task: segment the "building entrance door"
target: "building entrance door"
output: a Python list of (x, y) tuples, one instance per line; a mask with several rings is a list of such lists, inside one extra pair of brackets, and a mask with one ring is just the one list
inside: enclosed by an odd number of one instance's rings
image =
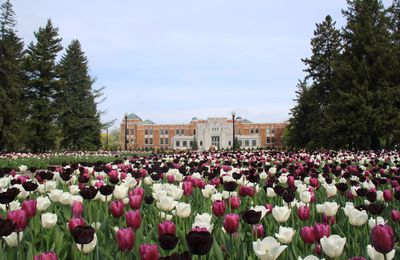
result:
[(211, 142), (212, 146), (214, 146), (218, 148), (219, 150), (220, 146), (220, 136), (211, 136)]

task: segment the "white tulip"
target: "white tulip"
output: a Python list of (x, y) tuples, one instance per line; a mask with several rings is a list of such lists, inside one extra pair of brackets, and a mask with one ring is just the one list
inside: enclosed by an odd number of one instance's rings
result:
[(270, 169), (269, 167), (269, 172), (271, 175), (275, 175), (277, 170), (276, 169), (275, 167), (271, 167)]
[(212, 185), (206, 185), (204, 189), (201, 190), (204, 197), (207, 198), (208, 198), (213, 194), (217, 192), (216, 188)]
[(166, 196), (162, 198), (161, 198), (160, 202), (157, 203), (157, 207), (164, 211), (170, 211), (175, 208), (175, 207), (178, 203), (179, 202), (175, 201), (173, 197)]
[(222, 200), (223, 198), (223, 194), (218, 192), (212, 195), (211, 196), (211, 201), (214, 202), (217, 200)]
[(339, 207), (339, 205), (335, 202), (325, 202), (323, 205), (323, 211), (325, 215), (329, 217), (334, 216), (335, 216)]
[(98, 235), (94, 234), (94, 237), (92, 241), (88, 244), (76, 244), (79, 251), (80, 251), (86, 254), (92, 252), (96, 246), (97, 242), (97, 236)]
[(63, 192), (61, 195), (59, 200), (61, 204), (66, 205), (70, 205), (71, 203), (72, 197), (73, 197), (71, 193), (67, 192)]
[(213, 224), (211, 224), (211, 220), (212, 216), (211, 215), (207, 213), (202, 213), (204, 214), (198, 214), (196, 215), (194, 223), (192, 224), (192, 228), (200, 227), (201, 228), (205, 228), (210, 232), (211, 232), (213, 228)]
[[(3, 238), (6, 242), (9, 247), (17, 247), (19, 245), (18, 240), (18, 236), (17, 232), (13, 232), (8, 236), (3, 237)], [(19, 232), (19, 242), (21, 242), (23, 238), (23, 232)]]
[(337, 235), (330, 235), (329, 237), (323, 236), (325, 237), (321, 238), (320, 242), (323, 252), (327, 255), (332, 258), (336, 258), (340, 256), (342, 254), (344, 247), (346, 243), (346, 238), (343, 238)]
[(130, 175), (129, 175), (123, 180), (123, 184), (122, 185), (126, 186), (131, 189), (132, 188), (136, 186), (137, 184), (137, 182), (135, 178)]
[(337, 193), (337, 189), (335, 185), (326, 185), (325, 189), (326, 189), (328, 199), (329, 198), (335, 196)]
[(377, 197), (377, 201), (381, 201), (382, 202), (386, 200), (384, 200), (383, 191), (379, 190), (376, 192)]
[(46, 181), (44, 185), (46, 191), (48, 192), (53, 190), (56, 189), (57, 185), (58, 184), (54, 181)]
[(265, 260), (274, 260), (278, 258), (281, 253), (285, 250), (287, 246), (281, 246), (280, 244), (275, 238), (271, 237), (266, 237), (262, 240), (259, 239), (255, 242), (253, 242), (253, 248), (257, 257), (260, 259)]
[(270, 198), (272, 198), (276, 196), (276, 194), (273, 188), (269, 187), (267, 189), (267, 196)]
[(153, 183), (153, 181), (150, 176), (146, 176), (144, 179), (144, 183), (149, 186)]
[(24, 200), (25, 198), (29, 196), (29, 192), (28, 192), (23, 188), (21, 184), (16, 184), (11, 187), (13, 187), (17, 188), (20, 192), (18, 193), (17, 198), (20, 199)]
[(300, 199), (302, 202), (307, 204), (310, 203), (312, 195), (311, 194), (309, 191), (304, 191), (300, 193)]
[(344, 212), (347, 217), (349, 217), (350, 211), (350, 210), (354, 208), (354, 207), (353, 203), (350, 202), (346, 202), (346, 204), (344, 208), (343, 209)]
[(278, 179), (279, 183), (283, 184), (287, 183), (288, 178), (287, 177), (286, 175), (281, 175)]
[(291, 208), (290, 210), (287, 206), (278, 207), (280, 206), (275, 206), (272, 210), (272, 214), (274, 219), (278, 222), (286, 222), (290, 216), (291, 212)]
[(189, 203), (185, 203), (181, 202), (177, 204), (175, 208), (176, 208), (176, 215), (181, 218), (188, 218), (190, 216), (191, 212), (191, 205)]
[(129, 187), (122, 185), (118, 185), (114, 187), (113, 195), (117, 200), (121, 200), (127, 197), (128, 195), (128, 193)]
[(355, 208), (351, 208), (349, 211), (349, 216), (348, 214), (349, 219), (349, 223), (354, 226), (360, 226), (366, 223), (368, 219), (368, 215), (366, 211), (365, 210), (359, 211), (359, 210)]
[(78, 185), (70, 185), (69, 188), (71, 194), (75, 195), (79, 194), (79, 192), (80, 190)]
[(279, 229), (279, 233), (275, 233), (275, 237), (282, 243), (285, 244), (289, 244), (292, 240), (294, 233), (295, 235), (295, 231), (293, 228), (289, 227), (284, 227), (280, 226)]
[(44, 228), (48, 229), (52, 228), (56, 225), (57, 221), (58, 218), (56, 214), (50, 213), (45, 213), (41, 215), (41, 223)]
[(174, 215), (168, 214), (167, 214), (164, 212), (159, 212), (159, 215), (162, 219), (167, 220), (172, 220), (173, 216)]
[[(13, 201), (9, 204), (9, 210), (11, 211), (15, 210), (19, 210), (21, 208), (20, 203), (19, 201), (15, 200)], [(4, 204), (0, 204), (0, 209), (2, 209), (5, 213), (7, 210), (6, 205)]]
[(27, 171), (28, 167), (25, 165), (20, 165), (19, 168), (20, 172), (24, 172), (23, 173)]
[(49, 207), (51, 203), (50, 199), (46, 196), (46, 197), (41, 196), (36, 199), (37, 203), (36, 209), (39, 211), (44, 211)]
[[(384, 256), (383, 254), (378, 252), (370, 245), (367, 246), (367, 251), (368, 255), (371, 259), (372, 260), (385, 260)], [(393, 250), (386, 254), (386, 260), (390, 260), (394, 259), (395, 255), (395, 249), (393, 249)]]
[(377, 217), (376, 219), (371, 217), (368, 222), (369, 228), (372, 229), (375, 225), (379, 224), (377, 225), (381, 224), (385, 224), (387, 222), (381, 217)]
[(54, 189), (48, 194), (51, 201), (54, 202), (59, 202), (60, 199), (63, 192), (62, 190), (58, 189)]
[(266, 206), (258, 205), (254, 207), (250, 207), (250, 209), (258, 212), (261, 212), (261, 218), (259, 219), (263, 219), (268, 212), (269, 210), (264, 207)]
[(95, 222), (91, 224), (91, 228), (92, 226), (95, 230), (99, 230), (101, 227), (101, 223), (99, 222)]

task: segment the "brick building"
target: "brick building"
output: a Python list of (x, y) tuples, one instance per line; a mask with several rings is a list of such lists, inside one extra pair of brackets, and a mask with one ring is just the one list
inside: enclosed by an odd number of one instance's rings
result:
[[(233, 120), (223, 117), (203, 119), (199, 119), (194, 116), (188, 124), (156, 124), (150, 120), (143, 120), (134, 113), (126, 115), (127, 127), (127, 133), (125, 130), (125, 117), (121, 123), (121, 142), (123, 147), (124, 141), (127, 140), (127, 145), (128, 149), (152, 148), (157, 149), (161, 148), (182, 150), (191, 149), (193, 142), (197, 142), (197, 145), (200, 150), (207, 150), (211, 147), (220, 148), (228, 148), (232, 147), (233, 133)], [(254, 123), (240, 117), (235, 118), (235, 136), (240, 147), (245, 148), (251, 148), (273, 146), (283, 146), (283, 142), (282, 138), (284, 129), (288, 123)]]

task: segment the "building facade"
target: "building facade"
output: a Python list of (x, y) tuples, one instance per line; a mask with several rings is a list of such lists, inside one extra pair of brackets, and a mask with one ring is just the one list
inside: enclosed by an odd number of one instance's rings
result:
[[(233, 144), (233, 119), (229, 119), (224, 117), (213, 117), (205, 120), (194, 117), (188, 124), (156, 124), (150, 120), (143, 120), (134, 113), (125, 116), (121, 123), (121, 141), (123, 149), (125, 140), (127, 140), (127, 149), (141, 149), (146, 148), (163, 149), (174, 149), (181, 150), (192, 149), (195, 141), (199, 150), (207, 150), (213, 147), (217, 149), (227, 148), (231, 148)], [(283, 131), (288, 123), (254, 123), (240, 117), (236, 117), (234, 125), (235, 129), (235, 138), (241, 148), (274, 147), (279, 147), (283, 146)]]

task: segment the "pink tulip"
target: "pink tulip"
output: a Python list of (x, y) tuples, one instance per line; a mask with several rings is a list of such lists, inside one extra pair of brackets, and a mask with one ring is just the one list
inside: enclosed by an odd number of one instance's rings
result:
[(310, 217), (310, 208), (306, 206), (302, 206), (298, 208), (297, 213), (300, 220), (304, 221), (309, 219)]
[(24, 231), (28, 224), (28, 218), (26, 212), (22, 209), (19, 210), (9, 211), (7, 214), (7, 219), (11, 219), (14, 223), (16, 227), (16, 231), (19, 232)]
[(375, 250), (382, 254), (387, 254), (393, 250), (395, 241), (395, 234), (391, 226), (379, 224), (379, 225), (374, 226), (371, 231), (371, 243)]
[(123, 229), (119, 229), (116, 234), (116, 238), (119, 250), (122, 251), (126, 252), (131, 250), (133, 247), (135, 239), (134, 233), (131, 228), (121, 228)]
[(25, 200), (22, 204), (22, 208), (26, 213), (27, 217), (30, 218), (36, 215), (36, 209), (37, 201), (35, 200), (31, 199), (29, 200)]
[(142, 197), (139, 195), (131, 195), (133, 196), (129, 196), (129, 204), (131, 209), (140, 209), (142, 202)]
[(400, 222), (400, 211), (393, 209), (391, 213), (391, 219), (395, 222)]
[(183, 182), (182, 186), (184, 193), (185, 196), (190, 196), (193, 192), (193, 186), (192, 182), (186, 181), (184, 182)]
[(264, 206), (267, 210), (267, 215), (272, 214), (273, 207), (272, 204), (265, 204)]
[(72, 206), (71, 208), (72, 214), (72, 218), (82, 218), (83, 216), (84, 208), (82, 202), (78, 201), (74, 201)]
[(331, 233), (330, 228), (330, 226), (326, 224), (321, 224), (317, 223), (313, 226), (315, 238), (317, 242), (320, 241), (321, 238), (325, 236), (328, 237), (329, 237)]
[(81, 218), (71, 218), (68, 222), (68, 227), (70, 231), (74, 229), (75, 227), (80, 226), (85, 226), (86, 224), (85, 219)]
[(139, 251), (141, 259), (142, 260), (159, 260), (157, 259), (161, 256), (160, 255), (158, 251), (158, 248), (156, 244), (144, 244), (140, 246)]
[(234, 209), (236, 209), (240, 207), (240, 198), (236, 196), (232, 196), (234, 197), (230, 197), (229, 201), (230, 199), (230, 203), (232, 211)]
[(314, 244), (316, 240), (314, 230), (315, 229), (311, 226), (306, 226), (301, 229), (301, 234), (300, 232), (301, 237), (306, 244)]
[(132, 228), (134, 230), (136, 230), (140, 228), (142, 219), (141, 218), (140, 212), (141, 211), (137, 210), (132, 211), (132, 210), (125, 213), (125, 217), (127, 225), (128, 226)]
[(264, 226), (261, 224), (256, 224), (252, 226), (252, 230), (253, 234), (255, 234), (257, 238), (260, 238), (264, 236)]
[(227, 214), (224, 219), (223, 224), (223, 226), (226, 232), (230, 234), (234, 233), (238, 230), (240, 218), (238, 214), (232, 213), (234, 214)]
[(223, 216), (225, 212), (225, 204), (223, 200), (216, 200), (212, 205), (212, 210), (214, 215), (217, 216)]
[(59, 259), (55, 252), (50, 251), (48, 252), (44, 252), (36, 256), (35, 255), (33, 260), (57, 260)]
[(116, 200), (111, 202), (110, 207), (111, 215), (112, 213), (113, 217), (117, 218), (121, 217), (124, 213), (124, 205), (122, 201), (120, 200)]
[(164, 234), (170, 234), (175, 235), (176, 233), (176, 226), (174, 222), (170, 221), (166, 220), (168, 221), (161, 222), (163, 223), (158, 224), (158, 232), (159, 236), (163, 235)]
[(392, 201), (393, 197), (393, 194), (391, 190), (387, 189), (383, 191), (383, 196), (385, 201)]

